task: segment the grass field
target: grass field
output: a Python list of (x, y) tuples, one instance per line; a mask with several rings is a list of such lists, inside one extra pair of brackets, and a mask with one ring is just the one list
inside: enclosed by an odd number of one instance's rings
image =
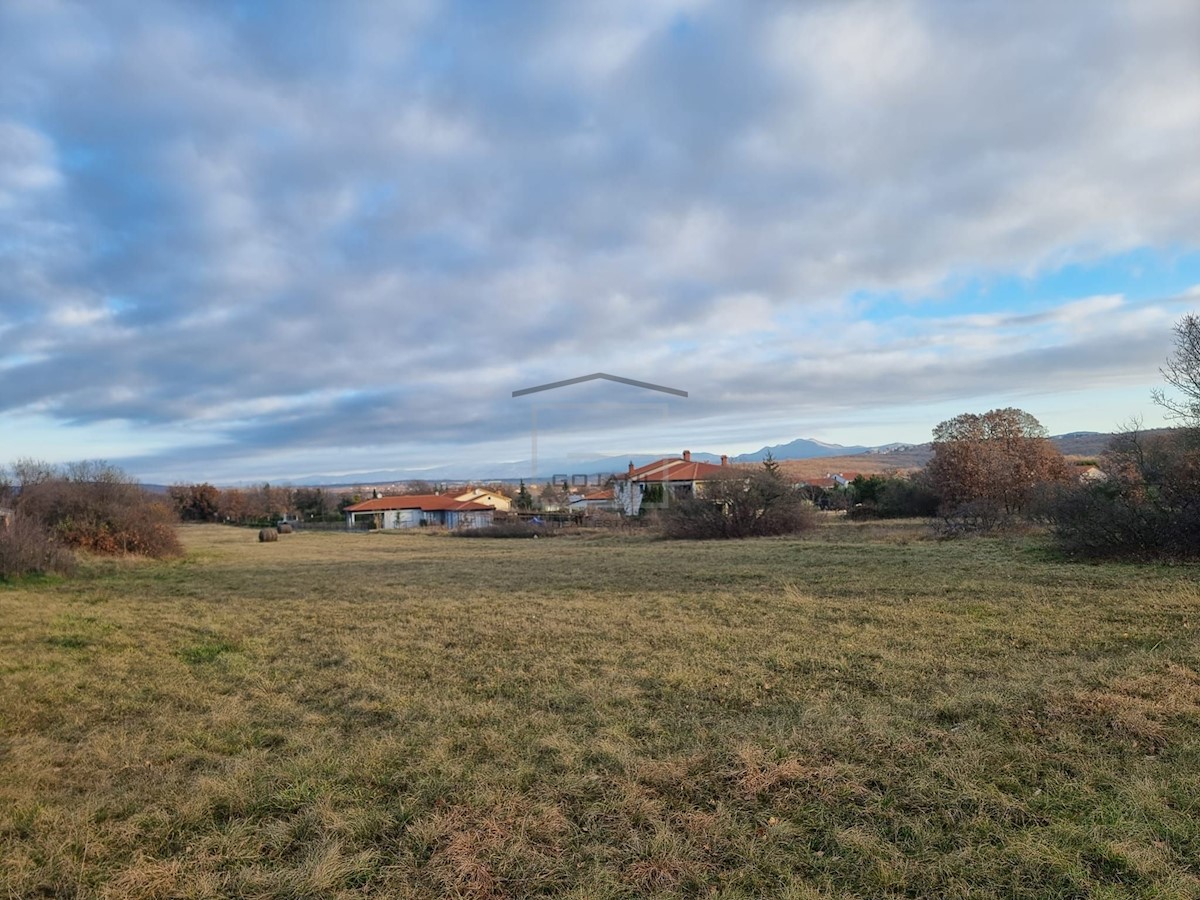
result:
[(1200, 589), (1197, 568), (1075, 564), (1056, 560), (1033, 538), (936, 542), (913, 527), (835, 523), (808, 539), (692, 544), (625, 536), (571, 536), (535, 541), (464, 540), (421, 534), (297, 534), (260, 546), (253, 532), (210, 525), (183, 529), (188, 556), (175, 562), (89, 561), (76, 579), (0, 586), (0, 892), (12, 897), (876, 897), (1200, 897)]

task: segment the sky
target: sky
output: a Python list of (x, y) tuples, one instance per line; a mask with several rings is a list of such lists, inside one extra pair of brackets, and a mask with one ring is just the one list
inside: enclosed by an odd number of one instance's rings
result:
[[(845, 444), (926, 441), (939, 420), (1011, 405), (1032, 412), (1052, 433), (1164, 424), (1151, 400), (1179, 318), (1200, 308), (1200, 10), (1195, 0), (809, 0), (573, 0), (569, 3), (367, 2), (310, 3), (0, 0), (0, 461), (108, 459), (148, 482), (233, 481), (454, 465), (486, 474), (487, 464), (530, 456), (534, 424), (541, 454), (588, 456), (690, 449), (734, 453), (804, 437)], [(513, 390), (602, 371), (689, 392), (684, 400), (604, 381), (513, 399)]]

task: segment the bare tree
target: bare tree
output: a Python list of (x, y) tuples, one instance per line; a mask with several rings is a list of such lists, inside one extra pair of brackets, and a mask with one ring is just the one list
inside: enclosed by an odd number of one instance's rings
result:
[(1176, 399), (1160, 389), (1155, 389), (1152, 394), (1155, 403), (1167, 410), (1169, 416), (1192, 428), (1200, 428), (1200, 315), (1187, 314), (1174, 327), (1175, 347), (1164, 368), (1160, 370), (1165, 379), (1183, 397)]

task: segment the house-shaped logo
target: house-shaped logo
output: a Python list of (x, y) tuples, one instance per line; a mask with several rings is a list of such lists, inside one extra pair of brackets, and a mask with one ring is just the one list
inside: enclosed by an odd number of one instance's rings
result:
[[(588, 375), (557, 381), (512, 391), (513, 398), (538, 394), (593, 381), (608, 381), (640, 389), (687, 399), (688, 395), (687, 391), (658, 384), (600, 372)], [(537, 422), (537, 409), (535, 405), (531, 411), (531, 477), (537, 479), (537, 437), (538, 433)]]

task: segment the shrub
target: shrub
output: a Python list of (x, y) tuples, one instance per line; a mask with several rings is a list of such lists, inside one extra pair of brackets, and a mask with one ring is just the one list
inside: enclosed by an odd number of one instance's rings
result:
[(117, 468), (101, 463), (84, 462), (58, 468), (42, 467), (37, 478), (30, 477), (28, 464), (19, 464), (17, 468), (21, 487), (17, 497), (17, 512), (34, 522), (65, 546), (105, 554), (134, 554), (161, 557), (179, 554), (181, 549), (175, 527), (179, 519), (168, 499), (148, 493)]
[(816, 517), (813, 506), (774, 473), (760, 470), (749, 475), (731, 473), (705, 485), (703, 496), (682, 499), (662, 512), (662, 530), (666, 537), (678, 539), (726, 539), (801, 533), (815, 527)]
[(850, 485), (850, 492), (853, 505), (850, 510), (851, 518), (899, 518), (932, 517), (938, 513), (939, 499), (923, 472), (910, 477), (890, 475), (857, 476)]
[(188, 485), (177, 484), (168, 489), (168, 495), (175, 506), (181, 519), (185, 521), (214, 521), (218, 516), (220, 501), (220, 491), (210, 483)]
[(1044, 516), (1051, 522), (1059, 546), (1069, 554), (1090, 557), (1173, 558), (1180, 559), (1200, 557), (1200, 449), (1195, 435), (1185, 431), (1147, 438), (1135, 432), (1115, 436), (1101, 463), (1107, 479), (1098, 483), (1076, 485), (1062, 489), (1046, 499)]
[(73, 554), (54, 540), (48, 532), (27, 516), (17, 515), (6, 526), (0, 527), (0, 579), (6, 580), (30, 574), (71, 574), (74, 570), (76, 562)]

